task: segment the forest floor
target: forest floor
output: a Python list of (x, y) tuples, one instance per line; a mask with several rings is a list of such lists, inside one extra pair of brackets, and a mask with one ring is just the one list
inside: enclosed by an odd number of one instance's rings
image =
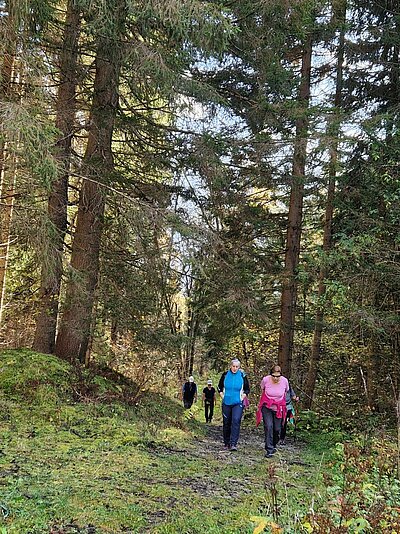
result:
[(287, 505), (288, 492), (303, 483), (304, 489), (310, 489), (314, 480), (314, 489), (320, 484), (317, 472), (321, 466), (306, 459), (304, 444), (294, 443), (292, 438), (288, 438), (287, 445), (280, 447), (272, 459), (264, 458), (263, 434), (261, 429), (255, 429), (253, 419), (243, 425), (238, 451), (232, 452), (223, 449), (221, 424), (205, 425), (205, 434), (177, 449), (173, 447), (163, 447), (157, 449), (154, 456), (155, 462), (163, 461), (176, 466), (182, 466), (178, 476), (170, 477), (169, 484), (179, 491), (168, 505), (168, 509), (160, 514), (166, 518), (166, 523), (161, 522), (159, 511), (150, 521), (147, 532), (171, 533), (176, 532), (214, 532), (249, 533), (254, 531), (253, 523), (260, 524), (264, 518), (268, 524), (278, 526), (274, 518), (278, 521), (282, 507)]
[(344, 441), (343, 435), (332, 427), (332, 422), (318, 422), (319, 433), (313, 432), (313, 421), (309, 414), (301, 414), (298, 440), (294, 438), (292, 427), (287, 446), (281, 446), (271, 460), (264, 457), (262, 428), (254, 428), (254, 407), (244, 416), (238, 452), (223, 451), (220, 405), (216, 407), (215, 422), (206, 425), (199, 403), (187, 412), (176, 399), (155, 393), (146, 394), (137, 405), (126, 404), (118, 397), (123, 387), (99, 376), (87, 378), (92, 381), (91, 396), (80, 392), (67, 364), (54, 358), (25, 351), (4, 351), (0, 356), (0, 534), (221, 534), (368, 533), (397, 534), (400, 530), (400, 482), (394, 477), (395, 450), (387, 440), (361, 445)]

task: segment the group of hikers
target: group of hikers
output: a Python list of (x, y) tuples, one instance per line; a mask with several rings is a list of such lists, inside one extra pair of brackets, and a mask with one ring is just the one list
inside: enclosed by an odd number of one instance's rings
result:
[[(202, 405), (204, 406), (206, 423), (211, 423), (214, 413), (214, 407), (216, 403), (216, 391), (212, 384), (212, 380), (207, 380), (207, 386), (203, 389), (202, 396)], [(197, 386), (194, 380), (194, 376), (190, 376), (187, 382), (183, 385), (182, 392), (182, 396), (184, 407), (189, 410), (193, 404), (193, 402), (197, 402)]]
[[(298, 397), (289, 383), (288, 379), (282, 375), (280, 365), (273, 365), (269, 374), (263, 377), (261, 381), (261, 393), (256, 414), (256, 425), (260, 424), (262, 419), (264, 428), (265, 456), (270, 459), (277, 450), (277, 444), (284, 445), (285, 441), (288, 421), (294, 418), (294, 409), (293, 402), (298, 401)], [(241, 364), (238, 359), (233, 359), (230, 364), (230, 368), (221, 375), (217, 388), (222, 401), (223, 431), (224, 450), (237, 451), (241, 422), (244, 410), (249, 404), (248, 398), (250, 391), (249, 381), (244, 371), (240, 368)], [(209, 379), (206, 386), (202, 392), (202, 401), (206, 423), (211, 423), (213, 416), (217, 392)], [(197, 401), (197, 386), (192, 375), (183, 386), (182, 395), (184, 407), (188, 409)]]

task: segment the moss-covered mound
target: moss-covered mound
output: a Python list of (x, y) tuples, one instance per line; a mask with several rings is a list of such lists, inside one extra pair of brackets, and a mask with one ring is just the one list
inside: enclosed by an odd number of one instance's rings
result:
[(144, 392), (138, 404), (126, 403), (130, 382), (111, 372), (107, 376), (95, 374), (92, 370), (79, 370), (53, 356), (39, 354), (29, 350), (11, 350), (0, 352), (0, 533), (124, 532), (123, 526), (139, 533), (144, 523), (143, 515), (136, 504), (134, 496), (124, 497), (130, 480), (134, 479), (149, 462), (146, 451), (190, 441), (193, 432), (199, 431), (198, 422), (186, 419), (180, 404), (164, 396), (150, 392)]

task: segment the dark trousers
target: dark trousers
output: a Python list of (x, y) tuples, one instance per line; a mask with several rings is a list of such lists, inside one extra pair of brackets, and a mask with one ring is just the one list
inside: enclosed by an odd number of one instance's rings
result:
[(265, 449), (267, 452), (272, 454), (279, 440), (280, 434), (281, 429), (282, 419), (276, 417), (276, 412), (270, 409), (263, 405), (262, 410), (263, 422), (264, 426), (265, 444)]
[(205, 400), (204, 406), (205, 408), (205, 416), (206, 422), (211, 422), (213, 416), (214, 410), (214, 402)]
[(191, 408), (192, 405), (194, 400), (194, 397), (190, 399), (186, 399), (184, 398), (183, 400), (184, 408), (187, 409)]
[(285, 440), (287, 428), (288, 421), (289, 421), (292, 415), (292, 411), (288, 409), (286, 417), (282, 425), (281, 431), (280, 434), (280, 438), (281, 440)]
[(240, 427), (243, 410), (243, 405), (241, 401), (240, 403), (233, 405), (228, 405), (222, 404), (223, 424), (223, 432), (224, 444), (227, 446), (237, 446), (238, 441), (240, 432)]

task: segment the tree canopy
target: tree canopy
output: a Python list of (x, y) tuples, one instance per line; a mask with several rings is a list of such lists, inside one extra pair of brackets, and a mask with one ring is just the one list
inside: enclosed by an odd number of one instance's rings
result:
[(1, 339), (4, 347), (33, 346), (36, 350), (89, 366), (99, 362), (133, 377), (154, 376), (156, 368), (180, 381), (194, 370), (219, 369), (230, 355), (241, 359), (256, 378), (277, 361), (307, 399), (307, 405), (326, 399), (326, 383), (346, 375), (352, 384), (351, 399), (373, 410), (385, 410), (400, 387), (400, 287), (399, 256), (400, 184), (398, 176), (399, 129), (399, 2), (346, 0), (207, 1), (191, 0), (104, 1), (68, 0), (56, 5), (51, 2), (4, 2), (1, 8), (0, 164), (1, 182)]

